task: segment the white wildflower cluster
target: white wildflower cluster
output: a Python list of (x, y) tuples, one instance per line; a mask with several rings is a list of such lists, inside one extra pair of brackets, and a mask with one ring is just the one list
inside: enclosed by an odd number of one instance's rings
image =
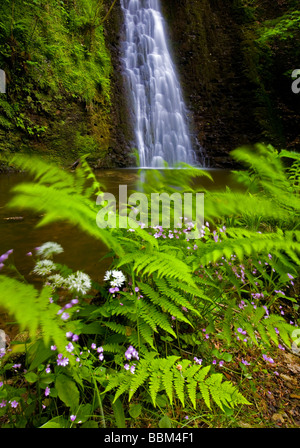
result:
[(33, 270), (34, 273), (38, 275), (43, 276), (50, 275), (52, 271), (56, 269), (56, 265), (50, 260), (44, 259), (46, 260), (41, 260), (37, 262)]
[(122, 271), (113, 270), (111, 271), (107, 271), (104, 277), (105, 282), (106, 281), (110, 280), (110, 285), (113, 287), (121, 287), (124, 283), (127, 280), (122, 272)]
[(56, 274), (49, 276), (47, 280), (49, 282), (52, 287), (57, 288), (61, 288), (65, 286), (66, 286), (66, 278), (63, 277), (59, 274)]
[(42, 258), (51, 258), (54, 254), (58, 254), (63, 252), (63, 249), (60, 244), (53, 242), (46, 242), (41, 246), (37, 248), (36, 247), (37, 256), (41, 257)]
[(90, 277), (86, 274), (78, 270), (75, 274), (71, 274), (66, 278), (65, 283), (68, 289), (79, 292), (82, 294), (86, 294), (90, 288), (91, 288), (92, 284)]
[(63, 249), (58, 243), (52, 242), (47, 242), (41, 246), (36, 249), (37, 255), (43, 259), (38, 260), (33, 270), (34, 273), (41, 276), (48, 276), (47, 283), (54, 288), (63, 288), (71, 290), (69, 291), (80, 293), (84, 295), (88, 292), (92, 285), (92, 281), (88, 275), (80, 271), (69, 275), (68, 277), (64, 277), (58, 273), (54, 273), (52, 272), (59, 269), (57, 265), (52, 261), (47, 258), (52, 258), (52, 255), (62, 253)]

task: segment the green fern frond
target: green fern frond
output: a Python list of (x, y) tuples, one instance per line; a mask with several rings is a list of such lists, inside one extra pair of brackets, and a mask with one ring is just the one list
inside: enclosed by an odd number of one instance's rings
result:
[(104, 325), (113, 331), (117, 333), (121, 334), (125, 336), (127, 333), (127, 331), (126, 326), (120, 324), (115, 322), (103, 322)]
[(156, 251), (155, 253), (151, 252), (143, 253), (140, 251), (137, 253), (128, 254), (120, 260), (117, 266), (119, 268), (124, 265), (129, 263), (133, 263), (133, 268), (136, 273), (145, 275), (146, 274), (150, 275), (156, 273), (160, 277), (167, 277), (171, 279), (177, 279), (186, 282), (190, 282), (193, 286), (194, 282), (192, 275), (191, 268), (182, 261), (167, 254)]
[(38, 336), (42, 338), (47, 347), (52, 341), (62, 353), (66, 353), (65, 348), (67, 340), (66, 339), (62, 321), (57, 314), (60, 307), (54, 303), (50, 303), (49, 299), (53, 291), (48, 287), (44, 287), (40, 292), (31, 285), (22, 283), (15, 279), (0, 275), (0, 305), (10, 314), (14, 316), (21, 330), (28, 330), (31, 338), (35, 340)]
[(156, 292), (151, 286), (144, 283), (138, 283), (138, 286), (143, 293), (147, 295), (152, 302), (157, 306), (161, 307), (164, 311), (166, 311), (171, 315), (182, 321), (186, 322), (187, 324), (192, 325), (191, 323), (178, 308), (176, 305), (175, 305), (165, 297)]
[(228, 381), (223, 382), (223, 375), (219, 373), (210, 375), (206, 378), (211, 366), (204, 367), (192, 365), (189, 360), (181, 360), (180, 362), (178, 357), (172, 356), (162, 359), (157, 357), (157, 353), (151, 353), (143, 359), (138, 362), (134, 375), (127, 371), (126, 380), (123, 371), (118, 378), (118, 374), (111, 378), (105, 392), (117, 388), (114, 401), (123, 393), (127, 392), (130, 400), (140, 387), (149, 388), (149, 392), (155, 407), (158, 393), (160, 390), (164, 390), (171, 404), (175, 395), (184, 407), (187, 397), (191, 402), (195, 409), (197, 404), (196, 399), (198, 388), (206, 405), (211, 408), (211, 399), (224, 411), (224, 405), (233, 407), (239, 404), (250, 404), (238, 391), (234, 385)]
[(181, 373), (177, 370), (175, 370), (173, 376), (173, 381), (175, 392), (181, 403), (184, 408), (185, 405), (185, 379)]
[(143, 300), (141, 300), (139, 304), (139, 310), (140, 314), (144, 320), (146, 322), (149, 324), (153, 331), (158, 332), (157, 327), (159, 327), (165, 331), (176, 337), (176, 335), (173, 330), (167, 317), (167, 316), (160, 312), (156, 307), (149, 303)]

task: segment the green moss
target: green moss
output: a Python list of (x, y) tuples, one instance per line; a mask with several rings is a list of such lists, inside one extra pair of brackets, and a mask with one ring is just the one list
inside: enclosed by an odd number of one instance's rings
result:
[[(58, 2), (54, 0), (36, 0), (30, 2), (4, 0), (1, 6), (0, 31), (0, 67), (5, 70), (7, 77), (7, 95), (2, 95), (0, 101), (0, 151), (40, 152), (42, 155), (68, 163), (86, 151), (92, 151), (95, 155), (103, 156), (109, 146), (111, 122), (110, 114), (111, 104), (111, 88), (110, 81), (112, 66), (105, 40), (102, 21), (105, 13), (101, 0), (75, 0)], [(7, 142), (7, 130), (15, 135)]]

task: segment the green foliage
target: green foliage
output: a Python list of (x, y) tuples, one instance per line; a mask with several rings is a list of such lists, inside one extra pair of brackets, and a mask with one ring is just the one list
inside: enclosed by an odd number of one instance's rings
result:
[(45, 344), (49, 344), (52, 341), (59, 349), (64, 351), (65, 343), (65, 333), (59, 320), (57, 313), (60, 308), (57, 304), (50, 304), (49, 299), (51, 296), (51, 289), (45, 286), (39, 293), (32, 285), (24, 284), (18, 280), (1, 275), (0, 278), (0, 289), (2, 292), (0, 296), (0, 304), (12, 315), (13, 315), (19, 324), (21, 330), (28, 330), (31, 337), (36, 338), (36, 333), (39, 329)]
[(172, 405), (174, 398), (178, 399), (185, 408), (187, 398), (190, 400), (194, 408), (196, 408), (196, 395), (198, 390), (209, 409), (213, 400), (223, 411), (223, 406), (233, 407), (239, 404), (250, 404), (229, 381), (222, 382), (223, 378), (222, 374), (212, 374), (207, 377), (211, 366), (203, 367), (196, 365), (191, 365), (189, 360), (180, 360), (175, 356), (170, 356), (166, 358), (156, 358), (156, 353), (150, 352), (140, 361), (135, 374), (133, 376), (130, 372), (117, 374), (110, 377), (108, 386), (104, 392), (117, 388), (114, 400), (116, 401), (125, 392), (129, 393), (129, 402), (141, 386), (149, 388), (149, 393), (155, 407), (158, 393), (165, 393)]
[[(37, 261), (33, 271), (53, 288), (43, 286), (41, 292), (2, 271), (0, 277), (0, 297), (10, 297), (9, 303), (1, 299), (1, 303), (31, 335), (34, 340), (26, 354), (28, 367), (25, 379), (27, 385), (44, 391), (51, 384), (51, 393), (47, 399), (52, 406), (45, 416), (41, 411), (31, 421), (32, 426), (55, 427), (77, 424), (81, 408), (85, 425), (106, 426), (106, 408), (118, 426), (126, 426), (128, 403), (131, 417), (138, 420), (141, 408), (133, 410), (136, 403), (156, 409), (166, 406), (195, 409), (204, 404), (212, 413), (251, 404), (233, 383), (225, 379), (221, 370), (224, 364), (235, 362), (235, 354), (252, 350), (265, 355), (261, 362), (271, 362), (266, 354), (291, 346), (291, 333), (294, 328), (284, 317), (286, 309), (298, 304), (294, 286), (299, 270), (299, 156), (285, 151), (279, 154), (274, 148), (257, 145), (253, 149), (243, 148), (233, 152), (235, 159), (248, 166), (248, 170), (233, 173), (242, 186), (238, 192), (205, 190), (205, 222), (197, 239), (189, 240), (190, 223), (183, 225), (180, 229), (170, 228), (132, 229), (130, 219), (127, 229), (99, 229), (96, 224), (97, 213), (96, 198), (104, 189), (83, 157), (77, 170), (73, 174), (37, 160), (16, 157), (14, 162), (27, 171), (35, 180), (16, 186), (10, 207), (25, 208), (42, 214), (40, 226), (64, 219), (105, 243), (112, 259), (111, 271), (106, 272), (104, 285), (92, 284), (98, 293), (91, 303), (81, 300), (76, 309), (71, 306), (69, 318), (63, 323), (57, 312), (61, 310), (56, 304), (62, 292), (66, 299), (77, 297), (79, 293), (71, 289), (69, 279), (74, 277), (68, 268), (52, 262), (52, 252), (61, 252), (53, 242), (41, 247), (40, 251), (47, 263), (43, 265)], [(152, 169), (145, 185), (147, 194), (158, 190), (172, 192), (181, 186), (183, 191), (203, 191), (188, 186), (192, 178), (201, 174), (200, 170), (183, 170), (171, 184), (170, 171), (158, 172)], [(80, 299), (92, 288), (88, 278), (82, 277)], [(16, 391), (6, 386), (0, 398), (15, 399)], [(50, 339), (58, 344), (60, 354), (52, 354), (49, 348)], [(30, 404), (34, 415), (39, 392), (31, 403), (20, 402), (24, 408)], [(9, 357), (4, 358), (3, 377), (10, 368)], [(67, 347), (66, 333), (78, 336)], [(65, 357), (79, 361), (61, 364), (59, 356)], [(72, 413), (72, 423), (65, 419), (64, 413)], [(46, 362), (54, 372), (45, 374)], [(171, 423), (160, 416), (161, 426)], [(293, 162), (285, 168), (287, 157)], [(50, 290), (54, 303), (49, 302)]]
[[(110, 60), (105, 46), (102, 26), (103, 12), (102, 2), (80, 0), (76, 1), (76, 5), (66, 2), (58, 3), (54, 1), (46, 2), (42, 0), (30, 3), (17, 1), (12, 2), (4, 2), (0, 26), (0, 56), (5, 60), (13, 57), (15, 62), (19, 57), (27, 65), (28, 75), (40, 84), (41, 89), (50, 89), (57, 94), (62, 87), (70, 96), (74, 95), (89, 103), (93, 102), (99, 90), (109, 99), (109, 74), (111, 69)], [(18, 73), (21, 73), (21, 67), (17, 67)], [(42, 72), (43, 76), (39, 76)]]
[(263, 27), (261, 27), (258, 42), (264, 44), (272, 42), (275, 39), (281, 40), (294, 39), (295, 35), (295, 31), (297, 34), (299, 30), (300, 20), (300, 11), (296, 10), (276, 19), (265, 22)]
[[(110, 132), (111, 87), (110, 81), (112, 66), (104, 35), (103, 21), (105, 13), (102, 1), (94, 1), (78, 0), (74, 1), (39, 0), (31, 2), (16, 0), (10, 1), (4, 0), (1, 4), (0, 31), (0, 67), (6, 72), (7, 86), (7, 93), (0, 98), (0, 129), (1, 133), (0, 150), (4, 152), (23, 152), (32, 153), (32, 148), (44, 157), (58, 160), (64, 164), (73, 163), (81, 154), (92, 153), (98, 160), (107, 150)], [(96, 120), (98, 127), (93, 127)], [(4, 131), (10, 133), (8, 138)]]

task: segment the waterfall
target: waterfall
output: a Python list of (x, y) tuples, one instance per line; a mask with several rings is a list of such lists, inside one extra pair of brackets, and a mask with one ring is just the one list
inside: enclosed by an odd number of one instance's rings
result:
[(196, 163), (196, 157), (191, 144), (184, 102), (179, 81), (168, 48), (165, 32), (164, 20), (160, 11), (159, 0), (121, 0), (121, 6), (124, 14), (126, 35), (124, 45), (123, 57), (126, 81), (131, 97), (131, 104), (134, 120), (135, 143), (139, 152), (140, 167), (162, 167), (165, 160), (171, 166), (178, 162), (184, 162), (192, 165)]

